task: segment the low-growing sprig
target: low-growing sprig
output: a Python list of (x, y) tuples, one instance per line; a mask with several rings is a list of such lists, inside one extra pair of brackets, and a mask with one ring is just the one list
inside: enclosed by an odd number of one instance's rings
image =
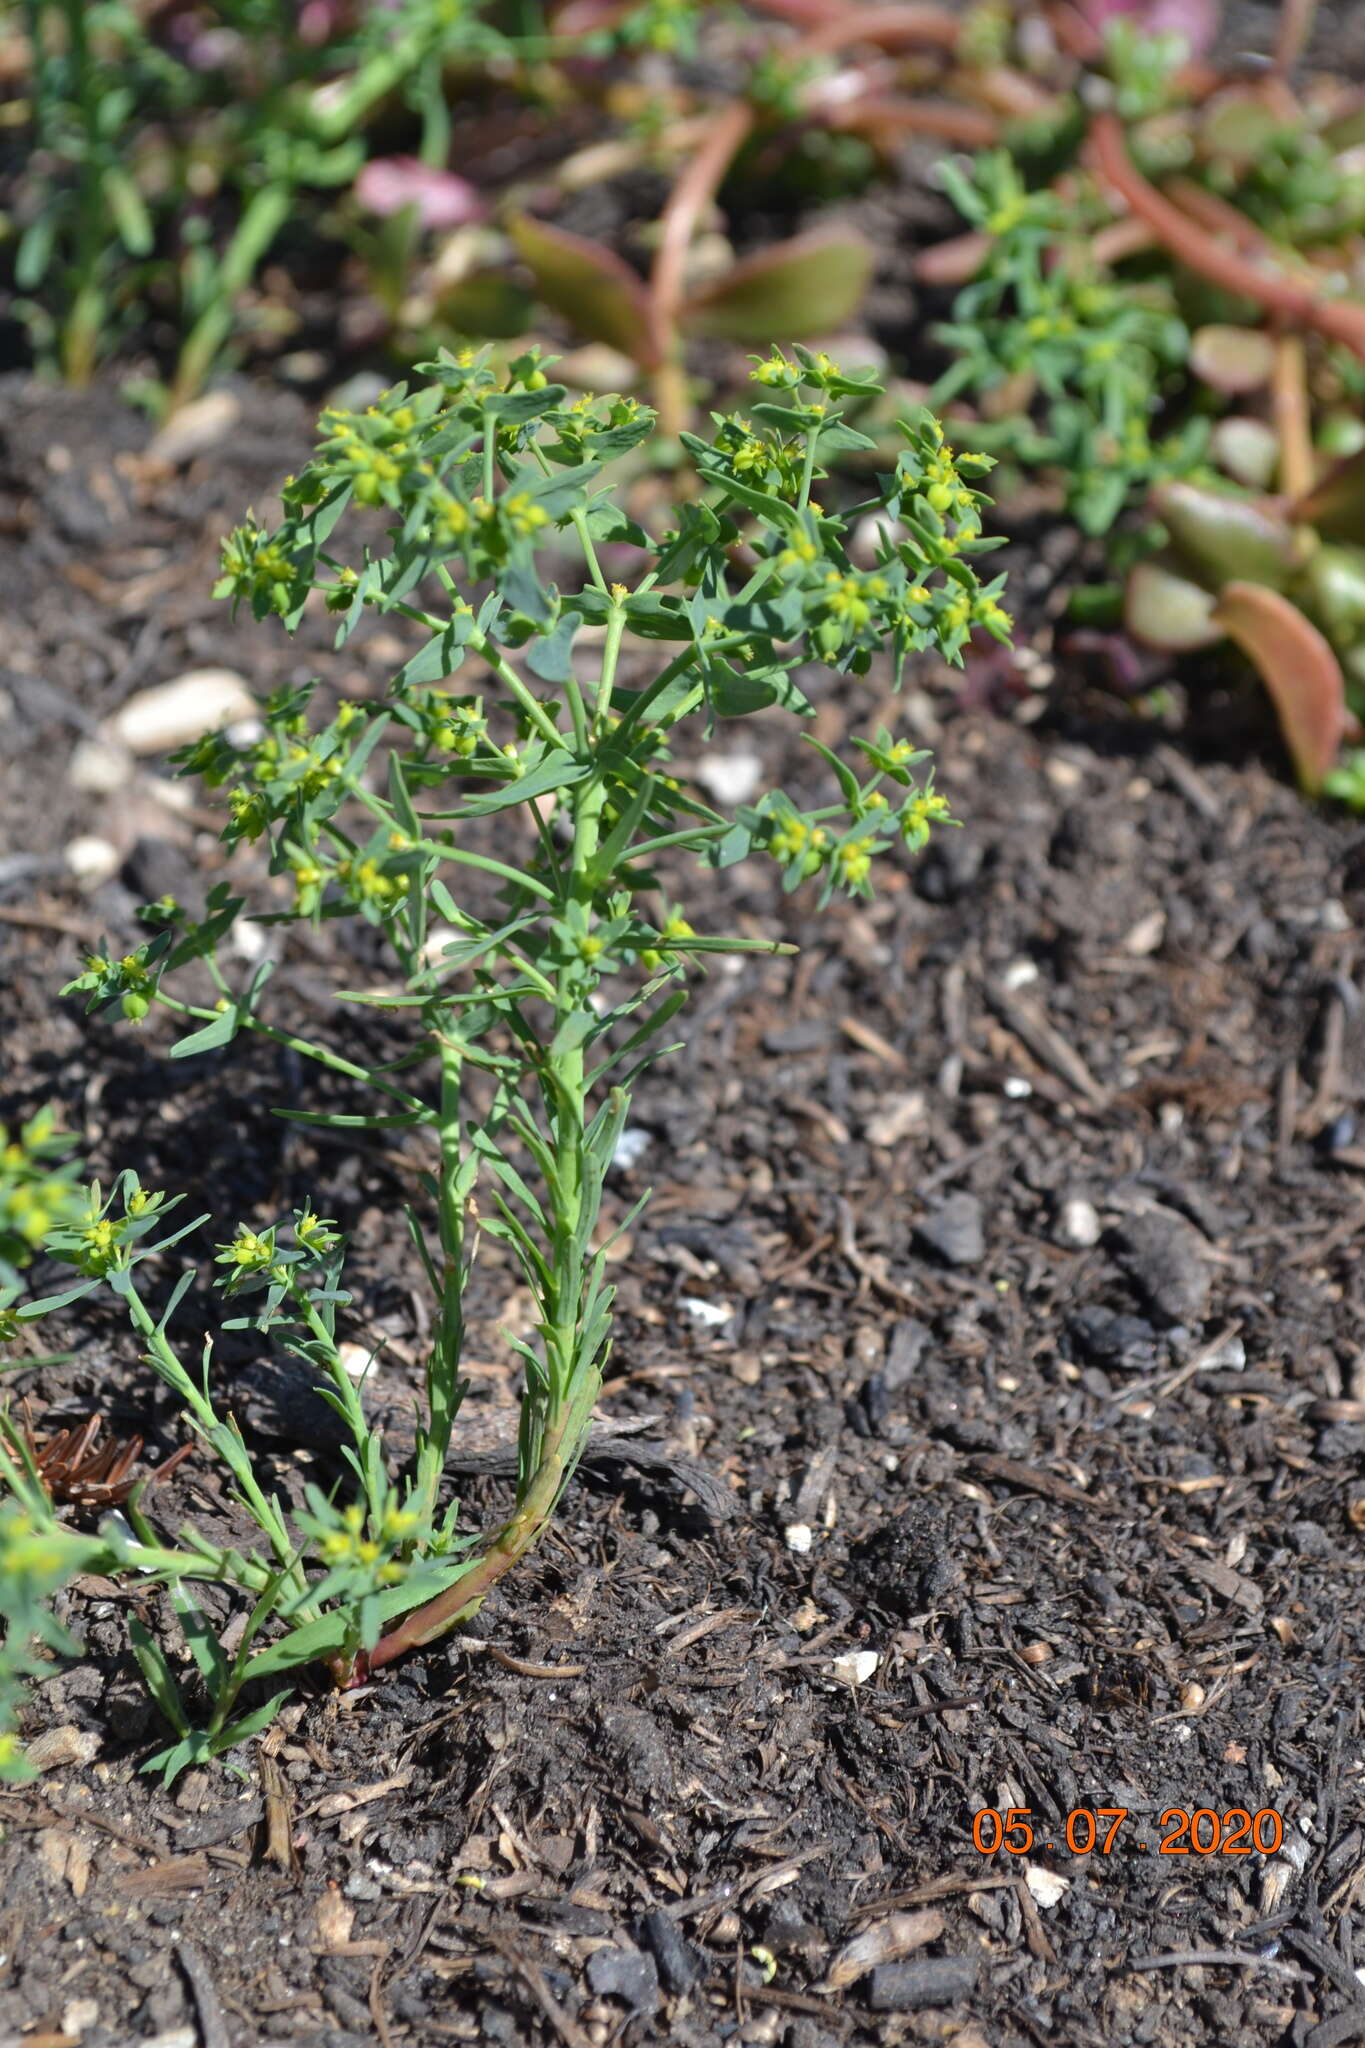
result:
[(941, 406), (964, 394), (989, 406), (1008, 397), (1008, 417), (970, 430), (1022, 465), (1054, 471), (1064, 481), (1068, 511), (1086, 533), (1106, 534), (1122, 510), (1161, 480), (1190, 473), (1204, 461), (1208, 424), (1193, 418), (1175, 432), (1159, 431), (1164, 386), (1189, 355), (1190, 334), (1163, 290), (1113, 280), (1096, 267), (1086, 245), (1105, 217), (1082, 179), (1069, 215), (1053, 189), (1030, 190), (1009, 155), (991, 151), (965, 167), (951, 160), (939, 166), (939, 180), (969, 224), (991, 238), (980, 271), (954, 300), (952, 319), (935, 330), (954, 360), (934, 388), (934, 402)]
[[(344, 1235), (311, 1208), (219, 1229), (214, 1282), (234, 1318), (307, 1363), (346, 1431), (338, 1484), (291, 1513), (259, 1480), (237, 1425), (214, 1406), (208, 1367), (186, 1369), (167, 1331), (190, 1275), (154, 1317), (138, 1270), (184, 1236), (160, 1234), (171, 1205), (125, 1174), (52, 1241), (78, 1279), (39, 1310), (112, 1286), (193, 1430), (223, 1461), (264, 1545), (245, 1560), (185, 1534), (171, 1554), (131, 1509), (140, 1571), (168, 1587), (211, 1707), (195, 1731), (164, 1655), (144, 1630), (134, 1647), (178, 1740), (156, 1760), (169, 1774), (260, 1724), (235, 1706), (242, 1684), (322, 1660), (344, 1681), (437, 1637), (473, 1610), (543, 1530), (582, 1449), (612, 1341), (610, 1249), (598, 1225), (635, 1078), (669, 1047), (668, 1029), (710, 953), (793, 951), (780, 941), (705, 930), (676, 893), (683, 856), (720, 868), (754, 855), (774, 862), (787, 889), (813, 882), (819, 901), (872, 896), (879, 861), (950, 820), (916, 749), (884, 728), (859, 743), (857, 768), (812, 740), (834, 783), (830, 802), (809, 809), (779, 790), (729, 815), (706, 800), (688, 775), (683, 736), (771, 706), (811, 716), (801, 673), (814, 661), (856, 677), (884, 656), (893, 682), (921, 650), (958, 663), (973, 632), (1008, 637), (1001, 579), (982, 581), (985, 453), (954, 454), (931, 414), (906, 422), (904, 451), (866, 504), (826, 504), (831, 463), (874, 445), (847, 422), (843, 401), (875, 393), (874, 381), (800, 348), (756, 363), (754, 403), (687, 440), (701, 488), (656, 539), (620, 506), (608, 466), (646, 439), (653, 416), (629, 399), (570, 400), (534, 352), (498, 372), (486, 354), (441, 355), (417, 389), (395, 388), (362, 412), (326, 412), (315, 457), (284, 489), (285, 519), (273, 533), (247, 521), (225, 543), (221, 594), (293, 629), (312, 605), (333, 615), (339, 647), (370, 612), (389, 618), (412, 642), (384, 697), (327, 705), (318, 686), (291, 687), (265, 702), (258, 728), (208, 736), (181, 758), (224, 803), (223, 843), (270, 872), (262, 921), (363, 920), (386, 942), (388, 972), (337, 1002), (385, 1007), (409, 1024), (406, 1049), (383, 1065), (274, 1025), (264, 1013), (269, 961), (242, 980), (218, 954), (246, 898), (218, 883), (201, 919), (161, 919), (133, 954), (93, 957), (72, 986), (93, 1008), (181, 1019), (172, 1058), (215, 1051), (248, 1029), (377, 1093), (376, 1111), (327, 1113), (298, 1101), (280, 1113), (342, 1130), (406, 1127), (429, 1144), (424, 1207), (408, 1211), (416, 1262), (432, 1294), (432, 1333), (415, 1455), (390, 1474), (338, 1331), (354, 1306), (343, 1282)], [(463, 1389), (464, 1293), (478, 1230), (509, 1247), (534, 1306), (529, 1332), (508, 1337), (525, 1370), (511, 1511), (491, 1529), (464, 1531), (443, 1477)], [(189, 1602), (195, 1576), (232, 1579), (254, 1603), (246, 1635), (230, 1660)], [(850, 559), (850, 528), (873, 514), (882, 536), (872, 567)], [(210, 1004), (177, 992), (190, 966), (218, 991)]]

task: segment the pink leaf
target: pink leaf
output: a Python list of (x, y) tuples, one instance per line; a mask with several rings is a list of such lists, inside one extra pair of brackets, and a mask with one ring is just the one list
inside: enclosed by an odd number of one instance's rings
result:
[(1328, 641), (1299, 609), (1280, 593), (1253, 583), (1228, 583), (1220, 593), (1213, 617), (1254, 663), (1273, 700), (1279, 723), (1300, 783), (1307, 793), (1317, 792), (1336, 757), (1349, 723), (1342, 669)]
[(383, 219), (408, 206), (415, 207), (422, 226), (431, 229), (451, 229), (483, 218), (486, 210), (478, 191), (467, 180), (448, 170), (427, 165), (414, 157), (399, 156), (370, 159), (360, 170), (353, 189), (359, 204)]
[(1144, 38), (1173, 33), (1182, 37), (1191, 58), (1206, 55), (1216, 39), (1219, 25), (1219, 0), (1077, 0), (1078, 11), (1096, 29), (1102, 32), (1109, 21), (1117, 17), (1128, 17)]

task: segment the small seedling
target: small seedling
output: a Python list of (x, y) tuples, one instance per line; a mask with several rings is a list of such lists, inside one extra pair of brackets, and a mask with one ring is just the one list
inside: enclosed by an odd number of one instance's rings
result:
[[(163, 1010), (189, 1027), (171, 1057), (217, 1052), (248, 1030), (374, 1093), (379, 1108), (330, 1113), (295, 1102), (279, 1113), (333, 1129), (420, 1133), (432, 1160), (407, 1218), (434, 1315), (415, 1456), (393, 1473), (342, 1354), (344, 1234), (312, 1209), (219, 1233), (216, 1282), (233, 1319), (306, 1362), (346, 1432), (344, 1480), (291, 1513), (261, 1482), (241, 1432), (212, 1386), (212, 1340), (191, 1369), (170, 1333), (191, 1272), (155, 1308), (145, 1269), (208, 1219), (167, 1230), (173, 1202), (125, 1173), (48, 1246), (76, 1269), (72, 1284), (23, 1317), (111, 1289), (194, 1434), (222, 1462), (261, 1547), (246, 1555), (189, 1530), (163, 1545), (136, 1504), (71, 1550), (21, 1436), (10, 1429), (8, 1472), (36, 1541), (55, 1532), (70, 1558), (168, 1589), (210, 1709), (197, 1728), (164, 1648), (138, 1624), (137, 1655), (177, 1739), (156, 1760), (169, 1776), (265, 1724), (277, 1700), (243, 1711), (242, 1688), (324, 1660), (343, 1684), (437, 1638), (473, 1611), (545, 1529), (583, 1447), (613, 1338), (609, 1255), (640, 1205), (603, 1227), (604, 1200), (636, 1078), (664, 1052), (693, 978), (715, 954), (792, 951), (775, 938), (699, 930), (671, 890), (688, 856), (716, 869), (756, 856), (824, 902), (871, 897), (877, 862), (897, 848), (917, 851), (948, 811), (912, 745), (883, 728), (856, 741), (856, 766), (811, 740), (833, 779), (830, 802), (808, 809), (778, 788), (725, 816), (690, 786), (673, 751), (689, 731), (771, 707), (811, 715), (798, 673), (812, 659), (856, 677), (885, 655), (895, 675), (923, 649), (956, 662), (974, 628), (1008, 637), (999, 581), (980, 581), (983, 456), (954, 456), (930, 414), (906, 426), (904, 449), (870, 501), (838, 511), (815, 496), (832, 456), (865, 446), (840, 401), (866, 399), (872, 381), (799, 349), (757, 364), (755, 403), (688, 444), (705, 492), (655, 541), (616, 504), (603, 472), (651, 433), (652, 416), (629, 399), (571, 403), (534, 354), (495, 374), (483, 356), (443, 357), (362, 414), (327, 412), (316, 457), (283, 490), (288, 513), (278, 532), (245, 523), (226, 542), (222, 594), (294, 629), (308, 611), (334, 614), (339, 646), (371, 612), (405, 624), (416, 643), (384, 695), (318, 713), (315, 687), (282, 690), (265, 705), (260, 738), (206, 737), (184, 763), (226, 797), (225, 841), (264, 852), (274, 883), (260, 912), (284, 924), (360, 919), (386, 947), (389, 973), (336, 1002), (379, 1006), (410, 1028), (395, 1058), (367, 1063), (343, 1030), (329, 1044), (270, 1021), (267, 961), (238, 986), (218, 956), (244, 901), (222, 882), (198, 923), (157, 905), (160, 928), (130, 956), (92, 958), (74, 986), (92, 1007), (139, 1021)], [(466, 1287), (480, 1232), (508, 1247), (535, 1308), (528, 1328), (508, 1334), (524, 1371), (512, 1510), (490, 1530), (465, 1530), (443, 1479), (461, 1400)], [(192, 1599), (192, 1582), (207, 1577), (236, 1587), (251, 1612), (229, 1655)], [(851, 522), (875, 517), (883, 533), (875, 567), (855, 568), (846, 547)], [(213, 976), (216, 1003), (177, 994), (183, 969)], [(627, 580), (608, 581), (599, 549), (635, 562)], [(11, 1633), (32, 1626), (33, 1603), (12, 1610)]]

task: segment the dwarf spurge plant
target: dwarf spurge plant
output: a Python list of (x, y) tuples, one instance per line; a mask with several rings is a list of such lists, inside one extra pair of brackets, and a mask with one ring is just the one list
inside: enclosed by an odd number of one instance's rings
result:
[[(603, 472), (650, 433), (652, 416), (628, 400), (567, 400), (534, 355), (497, 376), (483, 357), (441, 357), (418, 390), (394, 389), (364, 414), (324, 413), (317, 455), (286, 487), (287, 518), (276, 533), (245, 524), (226, 543), (222, 593), (294, 628), (311, 605), (333, 612), (341, 645), (370, 611), (408, 622), (415, 646), (385, 695), (316, 718), (312, 688), (276, 695), (250, 744), (211, 735), (184, 762), (226, 795), (226, 842), (258, 845), (292, 907), (269, 914), (288, 922), (361, 918), (387, 943), (391, 983), (338, 994), (338, 1005), (376, 1003), (411, 1020), (408, 1047), (387, 1065), (366, 1065), (346, 1043), (311, 1042), (267, 1020), (265, 967), (238, 988), (215, 956), (243, 902), (222, 885), (197, 925), (153, 905), (162, 927), (131, 957), (92, 959), (75, 988), (136, 1020), (160, 1005), (191, 1024), (172, 1056), (206, 1052), (251, 1029), (376, 1093), (375, 1111), (281, 1110), (335, 1128), (403, 1127), (430, 1135), (432, 1164), (408, 1221), (435, 1307), (422, 1422), (410, 1466), (392, 1475), (338, 1351), (337, 1316), (347, 1308), (341, 1233), (311, 1210), (220, 1243), (217, 1286), (249, 1324), (306, 1361), (347, 1430), (345, 1483), (292, 1515), (260, 1485), (243, 1439), (200, 1371), (182, 1364), (167, 1329), (189, 1275), (158, 1315), (146, 1301), (140, 1264), (185, 1233), (162, 1234), (169, 1203), (126, 1174), (56, 1244), (80, 1275), (62, 1302), (101, 1284), (122, 1297), (150, 1361), (230, 1473), (236, 1498), (264, 1538), (257, 1556), (225, 1552), (189, 1531), (167, 1550), (135, 1508), (103, 1534), (113, 1564), (169, 1585), (213, 1706), (208, 1729), (193, 1734), (165, 1655), (142, 1633), (137, 1651), (180, 1740), (159, 1761), (169, 1769), (225, 1746), (261, 1721), (236, 1710), (241, 1685), (323, 1658), (343, 1682), (434, 1639), (473, 1610), (544, 1529), (584, 1443), (613, 1332), (602, 1197), (637, 1075), (662, 1053), (693, 976), (713, 953), (790, 950), (773, 940), (699, 931), (663, 886), (687, 855), (719, 868), (753, 855), (776, 861), (787, 887), (867, 899), (880, 856), (921, 845), (947, 805), (915, 772), (925, 757), (884, 729), (859, 741), (856, 767), (817, 746), (834, 778), (831, 802), (809, 809), (778, 789), (727, 817), (692, 791), (672, 753), (685, 731), (775, 705), (808, 716), (798, 673), (812, 658), (857, 675), (885, 648), (897, 674), (918, 649), (957, 660), (973, 628), (1008, 634), (998, 584), (978, 579), (984, 456), (953, 456), (936, 421), (923, 415), (872, 502), (835, 513), (814, 496), (831, 455), (868, 444), (843, 421), (839, 400), (865, 396), (869, 382), (802, 350), (758, 364), (756, 403), (689, 444), (705, 490), (655, 542), (617, 506)], [(466, 1533), (443, 1497), (443, 1472), (460, 1402), (466, 1285), (478, 1230), (509, 1245), (535, 1306), (533, 1332), (511, 1338), (525, 1368), (514, 1503), (495, 1529)], [(191, 1580), (232, 1580), (255, 1604), (231, 1659), (191, 1603)], [(875, 511), (883, 520), (879, 562), (856, 569), (844, 546), (850, 521)], [(174, 993), (180, 969), (206, 967), (222, 993), (213, 1008)], [(627, 580), (609, 582), (598, 555), (635, 562)], [(43, 1501), (30, 1483), (21, 1496), (38, 1523)]]

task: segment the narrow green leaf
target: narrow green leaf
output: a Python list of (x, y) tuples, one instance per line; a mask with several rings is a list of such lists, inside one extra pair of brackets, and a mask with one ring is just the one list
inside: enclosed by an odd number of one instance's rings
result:
[(152, 1700), (168, 1724), (183, 1738), (190, 1734), (190, 1724), (173, 1675), (163, 1653), (143, 1624), (133, 1615), (127, 1620), (130, 1643)]

